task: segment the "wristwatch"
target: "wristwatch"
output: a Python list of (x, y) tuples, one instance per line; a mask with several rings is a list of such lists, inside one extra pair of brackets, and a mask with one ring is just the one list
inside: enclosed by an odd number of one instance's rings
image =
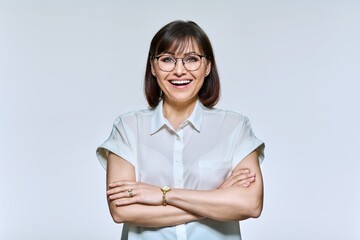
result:
[(162, 203), (163, 206), (166, 206), (167, 204), (166, 197), (166, 193), (172, 190), (171, 189), (169, 186), (165, 185), (166, 186), (161, 187), (161, 190), (163, 194)]

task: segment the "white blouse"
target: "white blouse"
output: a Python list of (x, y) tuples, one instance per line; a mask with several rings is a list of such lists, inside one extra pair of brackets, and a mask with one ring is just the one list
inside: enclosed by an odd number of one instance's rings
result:
[[(97, 149), (97, 156), (103, 166), (106, 170), (106, 162), (109, 151), (121, 157), (132, 164), (135, 168), (136, 174), (136, 180), (159, 186), (167, 185), (173, 188), (180, 188), (202, 190), (216, 189), (229, 176), (233, 168), (245, 157), (256, 149), (259, 155), (259, 161), (262, 162), (264, 155), (264, 143), (254, 135), (248, 118), (238, 113), (212, 108), (206, 108), (198, 100), (193, 112), (176, 131), (163, 115), (162, 101), (154, 110), (149, 109), (128, 113), (120, 116), (115, 120), (110, 137)], [(155, 228), (138, 227), (124, 224), (123, 229), (122, 239), (136, 240), (141, 239), (159, 239), (195, 240), (199, 239), (214, 240), (241, 240), (239, 222), (224, 222), (208, 219), (198, 221), (192, 222), (171, 227)]]

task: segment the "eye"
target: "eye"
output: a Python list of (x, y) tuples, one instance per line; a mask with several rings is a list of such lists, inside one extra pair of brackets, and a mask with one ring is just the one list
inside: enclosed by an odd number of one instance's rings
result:
[(196, 62), (200, 61), (200, 57), (196, 55), (192, 56), (188, 56), (184, 58), (184, 62), (189, 63)]
[(174, 58), (170, 56), (162, 56), (158, 59), (162, 62), (167, 63), (172, 63), (176, 62), (175, 58)]

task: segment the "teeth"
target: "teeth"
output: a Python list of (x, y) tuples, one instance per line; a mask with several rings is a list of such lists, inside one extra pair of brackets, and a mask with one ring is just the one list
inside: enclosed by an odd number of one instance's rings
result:
[(180, 85), (184, 85), (189, 83), (192, 81), (188, 80), (171, 80), (173, 81), (169, 81), (173, 84)]

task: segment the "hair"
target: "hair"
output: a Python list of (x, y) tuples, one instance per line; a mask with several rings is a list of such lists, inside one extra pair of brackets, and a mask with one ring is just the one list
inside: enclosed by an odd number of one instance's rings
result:
[(201, 88), (198, 93), (198, 96), (201, 102), (205, 107), (212, 108), (218, 102), (220, 95), (220, 82), (213, 51), (211, 43), (205, 32), (193, 21), (187, 21), (177, 20), (167, 24), (158, 31), (154, 36), (150, 44), (150, 47), (148, 55), (144, 81), (144, 90), (147, 101), (150, 107), (153, 108), (157, 106), (162, 99), (163, 95), (155, 77), (152, 73), (151, 68), (151, 62), (155, 56), (167, 51), (178, 50), (184, 50), (191, 42), (195, 42), (211, 64), (211, 71), (205, 78), (205, 80)]

